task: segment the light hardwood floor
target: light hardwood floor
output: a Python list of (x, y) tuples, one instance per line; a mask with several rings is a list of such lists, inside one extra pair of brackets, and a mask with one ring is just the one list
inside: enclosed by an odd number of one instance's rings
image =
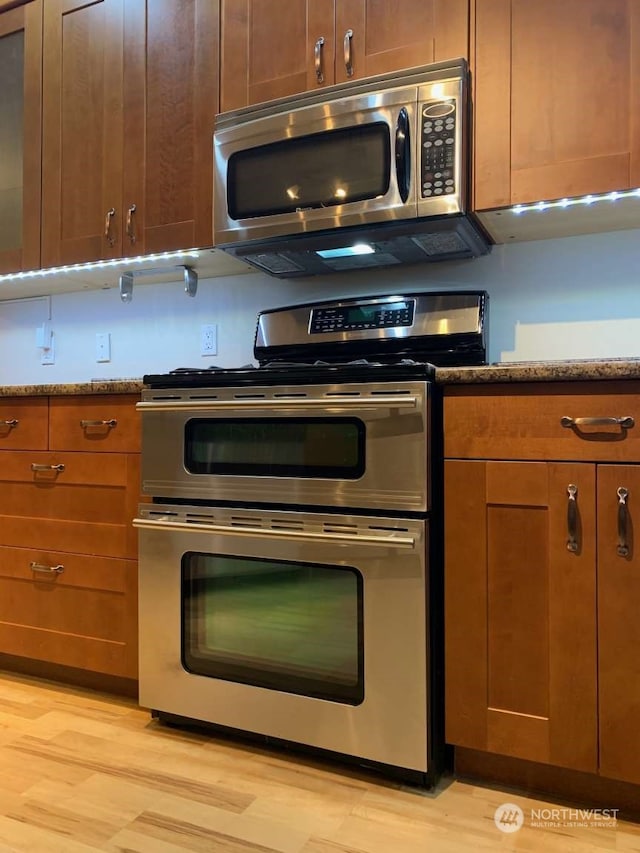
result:
[[(431, 794), (388, 783), (374, 776), (215, 737), (163, 727), (132, 701), (0, 672), (0, 852), (73, 853), (98, 850), (125, 853), (176, 853), (183, 850), (210, 853), (460, 853), (471, 850), (589, 852), (596, 850), (640, 851), (640, 826), (619, 821), (616, 828), (571, 827), (537, 828), (530, 825), (530, 809), (553, 806), (509, 791), (492, 790), (446, 779)], [(500, 832), (493, 821), (496, 809), (507, 801), (521, 806), (525, 816), (525, 826), (510, 835)]]

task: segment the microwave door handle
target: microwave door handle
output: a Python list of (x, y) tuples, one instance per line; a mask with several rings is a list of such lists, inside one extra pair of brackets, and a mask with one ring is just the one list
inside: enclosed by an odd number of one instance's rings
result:
[(409, 195), (411, 176), (410, 139), (410, 125), (408, 113), (406, 108), (402, 107), (399, 112), (396, 124), (395, 137), (395, 155), (396, 177), (399, 194), (403, 202), (407, 201)]

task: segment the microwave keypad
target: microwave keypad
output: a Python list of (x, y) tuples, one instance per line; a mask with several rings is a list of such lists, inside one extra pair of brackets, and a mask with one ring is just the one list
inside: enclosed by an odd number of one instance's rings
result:
[(453, 194), (456, 190), (455, 157), (456, 117), (456, 105), (454, 101), (440, 101), (423, 104), (421, 109), (422, 119), (421, 146), (421, 174), (422, 178), (421, 197), (426, 198)]

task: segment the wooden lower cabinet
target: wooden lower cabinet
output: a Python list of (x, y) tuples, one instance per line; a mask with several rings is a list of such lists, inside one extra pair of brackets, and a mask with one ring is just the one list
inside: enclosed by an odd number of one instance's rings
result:
[(3, 419), (16, 422), (0, 446), (0, 656), (27, 663), (39, 662), (63, 668), (133, 681), (137, 678), (137, 539), (132, 523), (140, 493), (139, 427), (135, 406), (138, 395), (91, 395), (70, 397), (5, 398), (1, 404)]
[[(551, 388), (546, 425), (541, 424), (540, 394), (530, 388), (513, 391), (454, 392), (450, 407), (445, 403), (445, 565), (446, 741), (459, 747), (593, 774), (640, 786), (640, 560), (635, 529), (640, 527), (640, 466), (633, 433), (640, 423), (640, 396), (634, 396), (630, 383), (619, 398), (608, 397), (602, 387), (590, 389), (584, 382), (572, 400), (567, 388)], [(505, 435), (495, 441), (495, 458), (477, 458), (479, 447), (488, 443), (489, 421), (483, 415), (491, 410)], [(596, 425), (567, 431), (556, 416), (553, 395), (562, 400), (563, 414), (597, 419)], [(629, 415), (635, 419), (635, 427), (601, 426), (605, 409), (610, 416)], [(529, 461), (532, 447), (537, 441), (544, 450), (539, 461)], [(463, 423), (469, 424), (468, 459), (464, 456)], [(616, 464), (606, 464), (607, 448)], [(452, 424), (449, 444), (446, 424)], [(593, 462), (583, 461), (592, 452)]]

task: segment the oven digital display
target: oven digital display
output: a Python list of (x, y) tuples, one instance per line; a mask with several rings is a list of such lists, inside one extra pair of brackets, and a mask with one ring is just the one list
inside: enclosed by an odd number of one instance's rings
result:
[(338, 306), (317, 308), (312, 311), (309, 330), (311, 334), (320, 334), (328, 332), (391, 328), (411, 326), (414, 320), (415, 300), (403, 300), (389, 303), (366, 303), (349, 306)]

